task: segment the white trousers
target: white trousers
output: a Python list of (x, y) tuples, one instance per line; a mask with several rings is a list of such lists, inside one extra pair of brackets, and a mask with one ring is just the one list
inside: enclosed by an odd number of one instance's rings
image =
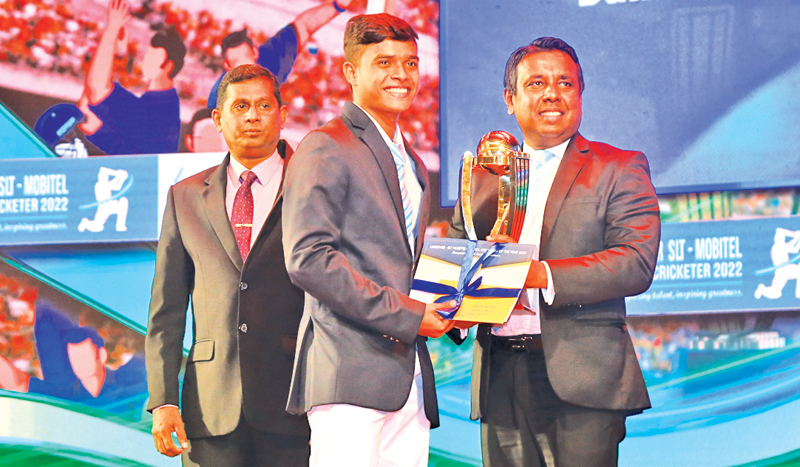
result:
[(398, 412), (387, 412), (345, 404), (327, 404), (313, 407), (307, 414), (311, 430), (311, 448), (310, 467), (427, 467), (428, 461), (430, 424), (424, 412), (421, 374), (417, 374), (414, 378), (408, 400)]

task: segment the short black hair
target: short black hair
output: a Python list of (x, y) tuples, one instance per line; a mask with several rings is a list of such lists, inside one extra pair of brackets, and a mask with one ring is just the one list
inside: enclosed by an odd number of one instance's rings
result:
[(86, 326), (80, 326), (71, 329), (65, 334), (63, 339), (65, 343), (72, 344), (76, 344), (81, 343), (88, 339), (90, 339), (95, 346), (99, 349), (105, 346), (104, 340), (96, 329)]
[(161, 66), (164, 67), (167, 61), (173, 61), (173, 68), (169, 75), (169, 79), (174, 79), (183, 66), (187, 49), (180, 34), (176, 31), (174, 27), (169, 27), (156, 33), (151, 39), (150, 46), (157, 48), (163, 48), (166, 52), (167, 56), (164, 62)]
[(360, 58), (363, 48), (367, 45), (380, 43), (388, 39), (403, 42), (414, 41), (418, 40), (418, 34), (407, 22), (395, 16), (384, 13), (366, 15), (358, 15), (351, 18), (347, 23), (344, 36), (344, 48), (345, 60), (355, 64)]
[(218, 88), (217, 95), (217, 109), (221, 110), (227, 98), (228, 85), (263, 77), (267, 79), (273, 84), (273, 93), (277, 101), (279, 106), (283, 106), (280, 90), (280, 85), (274, 75), (267, 69), (259, 65), (245, 64), (236, 67), (224, 75)]
[(247, 28), (237, 31), (231, 33), (224, 37), (221, 42), (221, 55), (223, 59), (226, 59), (226, 53), (228, 49), (237, 47), (240, 45), (245, 43), (252, 47), (255, 45), (248, 35)]
[(568, 55), (576, 65), (578, 70), (579, 89), (582, 94), (584, 87), (584, 82), (582, 69), (575, 51), (571, 46), (561, 39), (550, 37), (542, 37), (535, 40), (528, 45), (519, 48), (512, 53), (507, 62), (505, 70), (504, 81), (505, 90), (516, 96), (517, 74), (518, 65), (521, 61), (528, 56), (539, 52), (556, 50), (564, 53)]
[(204, 107), (196, 111), (191, 119), (189, 123), (188, 130), (189, 128), (188, 134), (193, 136), (194, 127), (197, 122), (207, 119), (211, 119), (212, 115), (213, 109)]

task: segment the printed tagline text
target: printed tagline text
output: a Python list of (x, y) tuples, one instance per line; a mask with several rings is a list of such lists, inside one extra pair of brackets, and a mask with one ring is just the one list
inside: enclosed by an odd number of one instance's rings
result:
[(65, 223), (46, 222), (42, 223), (26, 223), (23, 222), (19, 223), (8, 223), (2, 224), (2, 232), (7, 233), (30, 232), (52, 231), (63, 230), (67, 229), (67, 224)]
[(700, 289), (684, 291), (677, 291), (673, 290), (667, 291), (648, 291), (637, 296), (629, 297), (628, 300), (643, 301), (649, 302), (663, 300), (711, 300), (719, 298), (735, 298), (744, 296), (742, 290), (738, 289), (726, 289), (700, 290)]

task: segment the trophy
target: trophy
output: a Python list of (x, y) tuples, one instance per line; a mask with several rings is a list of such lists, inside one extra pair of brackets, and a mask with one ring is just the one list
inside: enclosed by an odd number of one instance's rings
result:
[(477, 147), (477, 157), (468, 151), (463, 155), (462, 162), (460, 195), (463, 218), (467, 235), (472, 240), (484, 239), (487, 235), (506, 234), (518, 242), (521, 234), (527, 206), (529, 186), (530, 160), (528, 155), (524, 154), (514, 136), (504, 131), (493, 131), (483, 136)]

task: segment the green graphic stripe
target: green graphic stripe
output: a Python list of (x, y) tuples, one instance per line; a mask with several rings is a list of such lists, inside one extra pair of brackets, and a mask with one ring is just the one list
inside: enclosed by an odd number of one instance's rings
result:
[(28, 266), (14, 260), (6, 255), (0, 254), (0, 261), (4, 262), (10, 266), (40, 281), (53, 288), (90, 307), (94, 308), (109, 317), (143, 335), (147, 332), (145, 327), (100, 303), (67, 287), (51, 278)]
[(800, 449), (798, 449), (781, 455), (745, 464), (738, 465), (733, 467), (800, 467)]
[(33, 393), (23, 393), (0, 389), (0, 397), (12, 399), (25, 400), (65, 409), (77, 413), (83, 414), (115, 423), (119, 425), (149, 433), (151, 431), (152, 423), (149, 414), (140, 421), (134, 421), (126, 419), (102, 409), (86, 405), (79, 403)]
[(692, 375), (683, 377), (668, 381), (663, 383), (648, 387), (649, 390), (656, 390), (678, 385), (688, 381), (737, 367), (765, 358), (778, 354), (800, 348), (800, 342), (799, 342), (780, 348), (771, 350), (757, 355), (752, 356), (707, 370), (696, 373)]
[(63, 446), (52, 446), (44, 444), (35, 446), (17, 445), (0, 445), (0, 466), (29, 467), (93, 467), (100, 466), (143, 467), (149, 465), (125, 459), (97, 455), (96, 453), (89, 453), (65, 449)]
[(42, 142), (40, 138), (21, 122), (19, 118), (11, 112), (0, 102), (0, 115), (4, 116), (9, 121), (29, 140), (40, 149), (49, 157), (56, 158), (57, 156), (51, 149)]
[(482, 464), (453, 459), (437, 454), (436, 450), (432, 449), (429, 455), (428, 467), (472, 467), (479, 466)]
[[(146, 327), (96, 301), (91, 298), (69, 288), (57, 281), (24, 264), (19, 262), (4, 254), (0, 253), (0, 261), (4, 262), (10, 266), (32, 277), (90, 307), (91, 307), (142, 335), (146, 335)], [(184, 348), (183, 353), (184, 357), (188, 357), (189, 353), (189, 349)]]

